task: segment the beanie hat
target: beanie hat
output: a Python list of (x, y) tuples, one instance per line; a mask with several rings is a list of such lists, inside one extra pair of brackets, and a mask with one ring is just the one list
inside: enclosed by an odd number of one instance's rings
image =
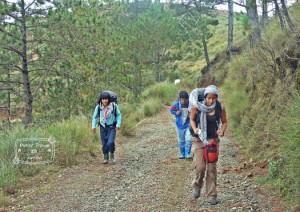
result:
[(204, 96), (206, 97), (208, 93), (212, 93), (218, 96), (218, 88), (214, 85), (210, 85), (206, 87), (204, 91)]
[(189, 98), (189, 94), (185, 91), (180, 91), (179, 96), (179, 98), (187, 98), (188, 99)]

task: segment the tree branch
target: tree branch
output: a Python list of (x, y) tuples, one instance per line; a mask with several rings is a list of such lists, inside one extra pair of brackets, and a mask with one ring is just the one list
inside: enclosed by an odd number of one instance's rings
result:
[(22, 84), (24, 82), (16, 81), (11, 81), (7, 82), (9, 81), (0, 80), (0, 83), (9, 83)]
[(285, 56), (289, 59), (293, 60), (300, 61), (300, 58), (293, 58), (289, 56), (286, 52), (283, 52)]
[(40, 80), (38, 85), (36, 87), (33, 93), (33, 97), (35, 97), (37, 94), (40, 88), (43, 86), (44, 82), (50, 71), (50, 68), (55, 64), (58, 59), (56, 58), (55, 58), (52, 63), (46, 70), (46, 72)]
[(250, 8), (246, 5), (242, 4), (235, 1), (233, 1), (233, 3), (239, 6), (243, 7), (247, 9)]
[(25, 9), (25, 11), (29, 8), (34, 4), (36, 0), (33, 0), (30, 4), (29, 3)]
[(4, 49), (14, 52), (21, 56), (23, 56), (22, 52), (21, 52), (17, 49), (11, 46), (3, 46)]

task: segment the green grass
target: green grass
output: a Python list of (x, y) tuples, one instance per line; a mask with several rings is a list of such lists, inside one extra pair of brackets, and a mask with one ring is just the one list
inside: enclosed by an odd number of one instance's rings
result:
[[(259, 42), (257, 47), (244, 49), (242, 54), (235, 56), (227, 66), (227, 77), (222, 87), (222, 91), (229, 116), (229, 128), (234, 136), (234, 140), (240, 145), (241, 153), (247, 157), (252, 158), (254, 162), (264, 160), (268, 161), (268, 176), (257, 180), (257, 182), (264, 184), (269, 188), (275, 190), (286, 200), (287, 206), (291, 211), (299, 206), (300, 192), (300, 121), (300, 113), (299, 76), (299, 69), (293, 70), (288, 66), (283, 67), (285, 75), (284, 78), (278, 66), (274, 70), (276, 64), (272, 55), (273, 53), (275, 58), (279, 58), (283, 55), (283, 51), (288, 51), (294, 58), (297, 54), (297, 49), (295, 49), (297, 38), (296, 34), (289, 31), (281, 31), (278, 22), (271, 21), (266, 30), (262, 36), (264, 42)], [(291, 15), (295, 20), (299, 20), (299, 13), (300, 7), (298, 3), (296, 7), (291, 8)], [(216, 64), (217, 69), (222, 69), (220, 64)], [(300, 26), (294, 21), (298, 30)]]
[[(5, 192), (7, 188), (15, 188), (22, 177), (33, 177), (47, 169), (48, 165), (23, 165), (25, 164), (14, 165), (13, 161), (15, 153), (14, 148), (17, 139), (32, 138), (46, 138), (53, 137), (55, 140), (55, 155), (53, 165), (61, 167), (71, 166), (78, 163), (83, 163), (91, 156), (99, 154), (101, 151), (99, 132), (95, 134), (91, 131), (91, 117), (79, 116), (73, 116), (71, 119), (49, 125), (44, 125), (40, 127), (35, 126), (31, 128), (26, 129), (21, 125), (17, 125), (9, 130), (0, 132), (0, 153), (1, 157), (0, 162), (0, 191)], [(146, 117), (154, 115), (166, 104), (170, 104), (177, 95), (179, 87), (171, 83), (160, 83), (150, 87), (143, 92), (138, 103), (133, 104), (127, 103), (120, 105), (123, 121), (121, 131), (122, 135), (131, 135), (134, 130), (133, 127)], [(3, 199), (1, 202), (5, 202)]]
[(134, 134), (135, 126), (145, 118), (151, 116), (155, 114), (165, 105), (170, 105), (174, 99), (177, 95), (179, 88), (172, 83), (160, 83), (149, 87), (143, 91), (137, 103), (133, 104), (132, 103), (128, 103), (120, 105), (120, 109), (122, 114), (122, 120), (121, 133), (126, 136)]

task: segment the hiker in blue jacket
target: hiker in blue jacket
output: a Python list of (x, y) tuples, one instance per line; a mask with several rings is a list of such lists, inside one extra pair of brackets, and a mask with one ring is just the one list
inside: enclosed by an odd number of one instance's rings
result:
[(189, 103), (189, 94), (185, 91), (180, 91), (179, 95), (179, 99), (170, 107), (170, 111), (176, 118), (177, 133), (178, 139), (178, 145), (180, 152), (179, 160), (180, 159), (190, 159), (192, 158), (190, 154), (192, 141), (191, 140), (191, 135), (189, 129), (190, 120), (188, 111)]
[(102, 163), (107, 165), (110, 155), (111, 162), (115, 164), (115, 159), (114, 155), (115, 149), (115, 143), (116, 133), (119, 128), (120, 128), (121, 124), (121, 114), (118, 105), (113, 102), (111, 102), (111, 97), (109, 93), (107, 92), (102, 92), (99, 97), (97, 106), (95, 108), (92, 120), (92, 130), (95, 134), (98, 120), (98, 118), (100, 119), (99, 123), (100, 127), (100, 135), (102, 143), (102, 151), (104, 155), (104, 159)]

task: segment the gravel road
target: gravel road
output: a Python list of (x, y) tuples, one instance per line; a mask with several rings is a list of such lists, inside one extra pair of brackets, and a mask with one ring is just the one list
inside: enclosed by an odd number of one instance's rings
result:
[(173, 211), (269, 211), (274, 212), (285, 211), (280, 199), (270, 191), (255, 183), (255, 174), (249, 174), (251, 171), (245, 169), (245, 163), (239, 161), (237, 145), (232, 142), (229, 137), (225, 137), (221, 140), (220, 151), (220, 158), (218, 164), (218, 194), (219, 204), (211, 207), (207, 202), (202, 192), (200, 199), (195, 200), (192, 195), (192, 182), (194, 175), (194, 168), (192, 160), (179, 160), (175, 125), (174, 118), (165, 107), (157, 116), (145, 119), (137, 128), (135, 136), (118, 140), (116, 154), (117, 164), (101, 165), (102, 156), (99, 155), (86, 165), (79, 165), (66, 169), (47, 181), (34, 187), (15, 198), (16, 205), (7, 209), (10, 211)]

